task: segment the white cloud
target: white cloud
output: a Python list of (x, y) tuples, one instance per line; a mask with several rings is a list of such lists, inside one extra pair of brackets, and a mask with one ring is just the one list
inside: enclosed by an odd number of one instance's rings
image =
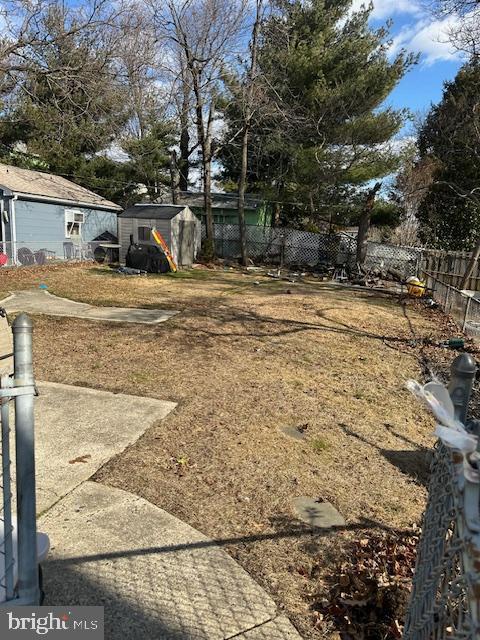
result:
[[(411, 52), (421, 54), (423, 64), (431, 65), (439, 61), (457, 60), (461, 57), (460, 53), (453, 48), (449, 41), (449, 32), (454, 31), (459, 25), (461, 18), (454, 14), (441, 18), (434, 18), (425, 8), (425, 4), (420, 0), (373, 0), (373, 8), (370, 19), (377, 20), (386, 20), (400, 15), (406, 17), (408, 21), (393, 38), (390, 54), (395, 55), (402, 47)], [(369, 5), (369, 0), (353, 0), (350, 12), (352, 13), (364, 7)]]
[(422, 12), (419, 4), (414, 0), (374, 0), (372, 14), (372, 18), (377, 19), (383, 19), (388, 18), (395, 14), (406, 14), (417, 15)]
[[(373, 9), (371, 14), (371, 18), (379, 20), (388, 18), (394, 15), (404, 14), (417, 15), (421, 13), (421, 9), (417, 0), (373, 0)], [(352, 13), (364, 7), (369, 7), (369, 0), (353, 0), (351, 8)]]
[(457, 60), (462, 56), (449, 42), (449, 32), (459, 24), (459, 18), (454, 14), (442, 19), (433, 19), (425, 17), (420, 18), (417, 22), (403, 28), (393, 39), (392, 46), (389, 53), (393, 55), (403, 48), (411, 52), (422, 54), (422, 62), (427, 65), (431, 65), (439, 61)]

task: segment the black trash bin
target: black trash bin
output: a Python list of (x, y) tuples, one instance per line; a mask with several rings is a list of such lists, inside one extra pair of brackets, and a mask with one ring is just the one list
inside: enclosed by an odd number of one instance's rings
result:
[(166, 257), (160, 247), (153, 245), (142, 244), (131, 244), (126, 255), (126, 266), (132, 268), (138, 269), (152, 273), (165, 273), (170, 271), (170, 266)]

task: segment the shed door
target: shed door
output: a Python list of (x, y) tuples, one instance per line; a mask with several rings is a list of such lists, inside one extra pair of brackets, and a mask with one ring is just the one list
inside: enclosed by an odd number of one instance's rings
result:
[(195, 222), (191, 221), (179, 220), (179, 252), (178, 261), (180, 265), (191, 265), (193, 261), (195, 245)]

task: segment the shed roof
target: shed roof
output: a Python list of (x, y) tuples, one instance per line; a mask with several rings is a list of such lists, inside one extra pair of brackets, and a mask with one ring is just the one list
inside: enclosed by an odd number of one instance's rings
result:
[(184, 205), (172, 205), (152, 204), (138, 203), (128, 208), (121, 213), (119, 217), (126, 218), (149, 219), (169, 220), (173, 218), (186, 208), (188, 208)]
[(0, 188), (10, 191), (16, 195), (35, 200), (35, 198), (73, 204), (113, 210), (121, 210), (120, 206), (102, 197), (95, 193), (60, 176), (21, 168), (5, 164), (0, 164)]

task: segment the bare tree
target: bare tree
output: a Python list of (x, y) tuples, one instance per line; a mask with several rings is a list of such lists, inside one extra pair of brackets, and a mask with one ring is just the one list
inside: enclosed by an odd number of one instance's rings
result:
[(172, 55), (180, 54), (185, 66), (185, 75), (182, 82), (192, 89), (194, 120), (198, 144), (201, 154), (204, 207), (206, 218), (207, 241), (206, 252), (214, 255), (214, 233), (212, 209), (212, 165), (216, 150), (214, 124), (218, 118), (217, 107), (224, 72), (230, 58), (234, 57), (242, 35), (245, 4), (243, 0), (167, 0), (164, 10), (155, 6), (155, 18), (160, 32), (166, 40), (170, 42)]
[(365, 262), (367, 251), (368, 231), (370, 227), (371, 215), (375, 202), (376, 195), (380, 190), (382, 186), (382, 182), (376, 182), (374, 186), (368, 190), (363, 208), (360, 217), (357, 238), (356, 261), (358, 265), (363, 265)]
[(438, 165), (434, 158), (427, 156), (422, 158), (418, 158), (418, 149), (414, 143), (405, 150), (403, 160), (392, 187), (390, 194), (391, 199), (401, 207), (402, 211), (400, 223), (391, 233), (390, 242), (401, 245), (416, 246), (420, 245), (419, 232), (419, 224), (417, 216), (420, 206), (434, 181), (434, 175)]
[(433, 12), (437, 16), (441, 18), (454, 18), (449, 20), (448, 37), (453, 46), (458, 50), (464, 52), (473, 57), (477, 57), (480, 53), (480, 2), (476, 0), (427, 0), (426, 4)]
[(0, 74), (10, 76), (15, 73), (33, 69), (39, 73), (59, 74), (63, 71), (75, 71), (70, 69), (54, 68), (45, 65), (45, 58), (38, 54), (55, 43), (52, 34), (45, 28), (55, 11), (60, 11), (64, 16), (64, 28), (61, 34), (56, 34), (56, 38), (66, 39), (78, 34), (94, 34), (103, 38), (105, 47), (107, 38), (111, 39), (113, 31), (108, 31), (106, 27), (117, 27), (119, 18), (126, 13), (126, 8), (122, 1), (114, 4), (106, 0), (90, 0), (76, 7), (58, 6), (48, 0), (6, 0), (1, 4), (0, 15), (3, 25), (0, 40)]
[(263, 10), (264, 0), (256, 0), (255, 5), (255, 10), (252, 29), (249, 49), (250, 53), (250, 61), (243, 88), (244, 97), (243, 106), (243, 124), (241, 138), (241, 164), (238, 187), (238, 212), (240, 243), (242, 264), (247, 267), (248, 261), (246, 234), (245, 211), (245, 196), (247, 180), (248, 158), (248, 145), (254, 106), (257, 72), (258, 44)]
[(140, 139), (144, 137), (147, 132), (152, 119), (164, 118), (167, 107), (168, 99), (161, 87), (162, 71), (155, 33), (148, 14), (138, 5), (130, 9), (127, 15), (122, 16), (119, 26), (121, 40), (116, 48), (116, 53), (118, 73), (122, 82), (128, 89), (128, 100), (131, 111), (131, 117), (128, 123), (127, 135)]

